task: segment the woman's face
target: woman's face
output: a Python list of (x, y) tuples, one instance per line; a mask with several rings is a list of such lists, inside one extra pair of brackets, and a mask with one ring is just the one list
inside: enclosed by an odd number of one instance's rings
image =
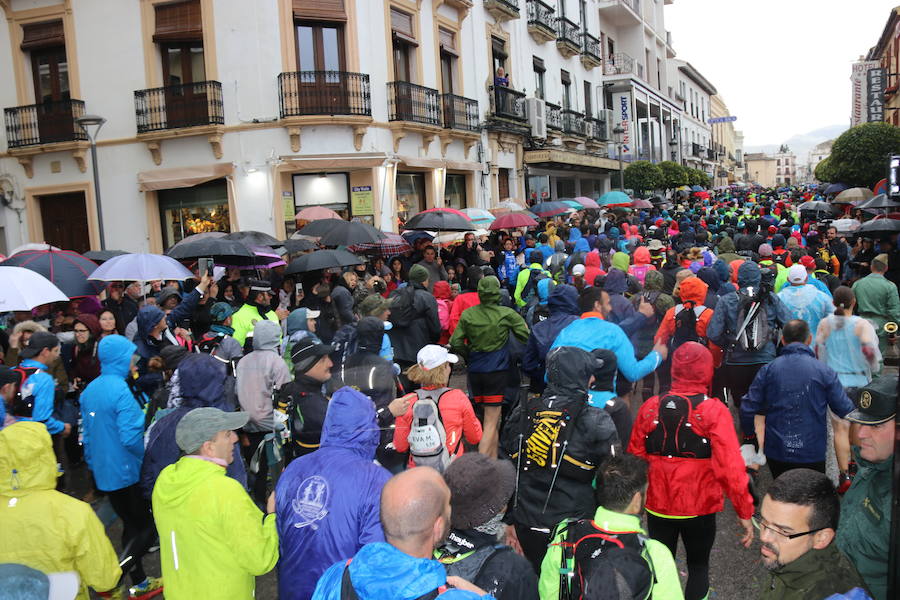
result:
[(391, 270), (396, 273), (400, 273), (402, 269), (402, 262), (399, 260), (393, 260), (391, 263)]
[(379, 258), (377, 258), (371, 262), (376, 272), (380, 271), (383, 267), (384, 263), (383, 259)]
[(100, 314), (99, 318), (99, 322), (101, 329), (101, 331), (105, 333), (114, 331), (116, 327), (115, 318), (112, 313), (108, 311), (105, 311)]
[(83, 344), (87, 342), (90, 338), (90, 331), (84, 324), (80, 322), (76, 322), (74, 325), (73, 330), (75, 337), (76, 343)]

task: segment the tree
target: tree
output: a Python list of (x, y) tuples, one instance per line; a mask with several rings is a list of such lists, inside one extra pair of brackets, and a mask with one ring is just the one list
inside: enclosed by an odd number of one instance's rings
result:
[(686, 172), (688, 180), (687, 185), (698, 185), (702, 187), (708, 187), (709, 183), (709, 179), (705, 172), (701, 170), (693, 168), (687, 168)]
[(624, 171), (624, 183), (626, 188), (630, 188), (641, 193), (658, 189), (663, 187), (664, 181), (663, 172), (660, 167), (648, 161), (637, 161), (630, 164)]
[(846, 131), (835, 140), (829, 160), (830, 182), (842, 182), (852, 187), (870, 187), (887, 175), (889, 155), (900, 153), (900, 129), (890, 124), (882, 122), (872, 122), (859, 125)]
[(838, 181), (834, 176), (834, 168), (831, 163), (831, 157), (829, 156), (818, 163), (814, 169), (814, 176), (817, 181), (822, 182), (827, 182), (832, 183)]
[(662, 170), (663, 176), (663, 183), (662, 187), (666, 189), (674, 189), (684, 185), (688, 185), (688, 175), (686, 169), (678, 163), (671, 161), (662, 161), (657, 166)]

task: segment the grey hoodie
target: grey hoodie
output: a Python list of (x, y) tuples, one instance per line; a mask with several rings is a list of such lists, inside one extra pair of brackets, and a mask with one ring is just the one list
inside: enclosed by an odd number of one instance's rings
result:
[(255, 324), (253, 334), (253, 351), (240, 360), (235, 371), (238, 399), (242, 409), (249, 414), (250, 420), (244, 430), (250, 431), (272, 431), (275, 425), (273, 418), (273, 393), (292, 379), (290, 371), (278, 352), (281, 332), (280, 326), (272, 321), (260, 320)]

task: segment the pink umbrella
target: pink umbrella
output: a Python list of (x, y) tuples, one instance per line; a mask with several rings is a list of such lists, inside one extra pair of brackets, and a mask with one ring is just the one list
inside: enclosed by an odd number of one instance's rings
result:
[(587, 197), (577, 197), (573, 199), (582, 205), (586, 209), (599, 209), (600, 207), (597, 202)]
[(633, 201), (632, 206), (634, 208), (644, 209), (648, 209), (653, 207), (652, 203), (648, 200), (644, 199), (637, 199)]
[(314, 221), (324, 219), (341, 219), (340, 215), (334, 211), (325, 207), (319, 206), (311, 206), (301, 210), (295, 215), (295, 219), (299, 220)]
[(499, 216), (496, 220), (491, 223), (489, 229), (494, 230), (508, 229), (520, 227), (530, 227), (535, 226), (539, 223), (523, 212), (517, 212)]

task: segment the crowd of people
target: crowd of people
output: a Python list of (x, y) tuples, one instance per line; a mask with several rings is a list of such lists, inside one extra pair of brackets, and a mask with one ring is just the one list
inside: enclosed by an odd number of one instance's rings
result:
[[(458, 598), (699, 600), (710, 597), (710, 558), (726, 497), (736, 513), (742, 547), (769, 570), (763, 586), (744, 597), (771, 600), (888, 599), (888, 548), (897, 380), (891, 323), (900, 322), (900, 250), (895, 239), (857, 239), (796, 208), (816, 192), (754, 189), (678, 194), (651, 209), (574, 211), (542, 219), (537, 227), (482, 236), (470, 232), (450, 246), (435, 245), (427, 232), (411, 232), (409, 249), (395, 256), (372, 255), (357, 266), (285, 276), (283, 267), (268, 271), (228, 269), (218, 279), (196, 271), (193, 281), (111, 283), (101, 295), (9, 314), (0, 336), (0, 589), (50, 589), (69, 584), (73, 597), (136, 598), (254, 598), (256, 577), (277, 569), (279, 598), (297, 600)], [(118, 554), (93, 508), (107, 502), (123, 525)], [(78, 478), (90, 480), (85, 498), (69, 496)], [(680, 541), (685, 555), (684, 582), (675, 565)], [(159, 563), (160, 578), (144, 572), (150, 562)], [(59, 576), (76, 572), (77, 585)]]

